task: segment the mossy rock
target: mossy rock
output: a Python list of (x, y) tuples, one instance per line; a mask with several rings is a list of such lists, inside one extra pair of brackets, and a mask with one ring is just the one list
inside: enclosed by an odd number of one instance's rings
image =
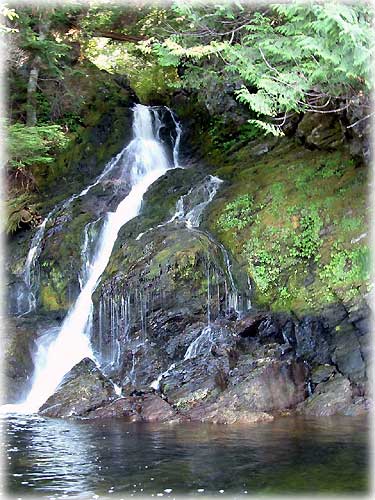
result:
[[(340, 145), (333, 151), (309, 150), (292, 139), (284, 138), (267, 153), (256, 159), (249, 154), (256, 141), (223, 158), (220, 162), (215, 161), (217, 175), (225, 178), (226, 182), (220, 193), (213, 201), (208, 210), (208, 228), (236, 257), (253, 282), (256, 304), (275, 310), (291, 310), (299, 314), (321, 309), (327, 304), (340, 300), (346, 303), (359, 302), (369, 289), (369, 269), (367, 181), (369, 172), (362, 163), (351, 158), (345, 145)], [(249, 196), (253, 200), (247, 223), (242, 225), (240, 212), (231, 215), (231, 227), (225, 227), (221, 221), (228, 220), (229, 208), (244, 196)]]

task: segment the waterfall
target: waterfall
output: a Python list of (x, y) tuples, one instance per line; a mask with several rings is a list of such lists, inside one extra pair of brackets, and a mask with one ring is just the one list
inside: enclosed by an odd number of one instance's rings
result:
[(73, 195), (50, 211), (41, 223), (31, 241), (30, 248), (28, 252), (22, 274), (22, 279), (25, 286), (27, 297), (26, 296), (27, 308), (24, 308), (24, 297), (19, 297), (17, 301), (17, 310), (16, 315), (23, 316), (35, 310), (37, 306), (37, 299), (39, 288), (39, 274), (37, 271), (37, 266), (38, 260), (42, 251), (42, 244), (46, 233), (47, 225), (59, 211), (67, 209), (73, 201), (86, 195), (91, 189), (99, 184), (118, 164), (127, 149), (123, 147), (123, 150), (106, 164), (102, 172), (93, 183), (84, 188), (80, 193)]
[(214, 333), (210, 325), (207, 325), (202, 331), (200, 335), (190, 344), (184, 356), (184, 360), (192, 359), (196, 357), (201, 354), (208, 352), (210, 348), (214, 341)]
[[(179, 167), (179, 161), (178, 156), (180, 141), (182, 130), (180, 124), (176, 119), (173, 112), (168, 108), (165, 108), (169, 111), (173, 121), (175, 127), (176, 135), (173, 148), (173, 159), (175, 167)], [(172, 141), (173, 143), (173, 139), (172, 137)]]
[[(209, 175), (204, 179), (203, 183), (196, 188), (192, 188), (187, 194), (183, 196), (177, 201), (175, 214), (169, 222), (176, 220), (184, 221), (187, 228), (204, 233), (210, 240), (213, 243), (219, 247), (223, 257), (229, 279), (229, 291), (226, 284), (226, 307), (227, 311), (234, 310), (240, 317), (244, 308), (244, 303), (240, 308), (239, 299), (240, 295), (234, 281), (232, 270), (232, 265), (227, 251), (223, 245), (214, 239), (210, 233), (199, 229), (201, 218), (206, 207), (213, 199), (223, 181), (217, 177)], [(189, 205), (189, 197), (197, 198), (198, 195), (199, 200), (201, 196), (203, 200), (190, 208)], [(208, 316), (210, 313), (209, 309), (211, 297), (210, 292), (209, 265), (208, 268)], [(252, 304), (248, 303), (246, 308), (250, 308)], [(211, 322), (208, 319), (208, 328)]]
[[(134, 138), (123, 152), (123, 164), (130, 181), (131, 188), (129, 193), (120, 203), (115, 212), (106, 213), (106, 218), (98, 236), (94, 255), (90, 257), (85, 246), (87, 241), (85, 237), (83, 270), (81, 276), (81, 291), (75, 303), (68, 313), (56, 337), (47, 347), (43, 346), (43, 350), (38, 350), (35, 359), (35, 369), (32, 386), (25, 402), (18, 406), (18, 411), (35, 412), (55, 390), (65, 374), (76, 364), (86, 357), (94, 357), (90, 343), (88, 331), (92, 315), (92, 297), (99, 280), (107, 265), (120, 228), (127, 222), (139, 214), (143, 197), (150, 185), (168, 170), (177, 166), (169, 163), (166, 152), (162, 144), (158, 139), (158, 131), (161, 125), (153, 118), (154, 112), (151, 108), (138, 104), (134, 108), (133, 130)], [(76, 196), (83, 196), (93, 185), (87, 188)], [(175, 148), (181, 131), (177, 128)], [(88, 228), (85, 233), (88, 239)]]

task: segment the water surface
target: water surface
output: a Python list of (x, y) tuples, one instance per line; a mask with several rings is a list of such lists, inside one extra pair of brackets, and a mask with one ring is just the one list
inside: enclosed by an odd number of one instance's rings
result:
[(368, 422), (361, 418), (340, 417), (316, 419), (289, 417), (278, 418), (274, 422), (243, 426), (231, 426), (204, 424), (130, 424), (117, 419), (96, 421), (47, 419), (37, 416), (22, 416), (12, 415), (4, 419), (5, 429), (7, 470), (6, 474), (8, 494), (15, 498), (23, 498), (30, 494), (38, 498), (118, 498), (142, 494), (169, 497), (180, 494), (198, 496), (209, 494), (229, 495), (233, 498), (254, 494), (301, 493), (325, 493), (366, 494), (368, 490)]

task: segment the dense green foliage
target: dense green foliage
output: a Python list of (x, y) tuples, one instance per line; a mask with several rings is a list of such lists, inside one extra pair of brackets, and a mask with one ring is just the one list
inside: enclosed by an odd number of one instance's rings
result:
[(252, 219), (253, 207), (253, 200), (251, 196), (247, 194), (238, 197), (232, 202), (227, 205), (223, 213), (218, 220), (218, 223), (222, 229), (226, 230), (231, 229), (241, 229), (248, 225)]
[(154, 43), (154, 49), (163, 65), (183, 65), (185, 69), (181, 82), (183, 86), (203, 92), (210, 79), (227, 81), (242, 84), (236, 92), (239, 101), (249, 106), (254, 115), (250, 122), (266, 131), (278, 135), (282, 134), (282, 127), (289, 113), (306, 111), (329, 112), (335, 109), (341, 110), (355, 104), (363, 92), (368, 92), (372, 85), (371, 64), (373, 50), (372, 9), (364, 3), (350, 5), (336, 2), (314, 3), (294, 3), (273, 5), (268, 9), (255, 10), (248, 5), (237, 3), (211, 6), (179, 4), (174, 7), (182, 22), (171, 36), (163, 41)]
[(53, 163), (55, 154), (64, 148), (69, 143), (67, 138), (59, 125), (40, 125), (36, 127), (28, 127), (22, 124), (17, 123), (10, 126), (8, 134), (8, 153), (10, 157), (9, 164), (10, 169), (20, 171), (33, 165)]

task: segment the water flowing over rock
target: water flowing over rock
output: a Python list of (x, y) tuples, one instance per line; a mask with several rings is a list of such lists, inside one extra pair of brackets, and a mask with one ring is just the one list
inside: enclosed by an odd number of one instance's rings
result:
[[(206, 231), (199, 228), (202, 215), (216, 194), (222, 182), (217, 177), (208, 176), (177, 199), (172, 217), (140, 234), (115, 251), (95, 295), (94, 322), (92, 342), (97, 357), (106, 373), (116, 378), (117, 383), (127, 388), (146, 389), (178, 359), (182, 359), (189, 347), (184, 329), (197, 324), (197, 319), (204, 323), (197, 329), (197, 337), (209, 326), (211, 321), (220, 316), (237, 315), (248, 306), (247, 289), (241, 294), (236, 285), (228, 254), (223, 246)], [(113, 273), (107, 271), (112, 268), (122, 271)]]
[[(370, 354), (368, 307), (334, 305), (314, 314), (276, 313), (260, 309), (253, 300), (253, 285), (243, 266), (224, 245), (211, 221), (228, 183), (212, 173), (209, 166), (183, 165), (179, 148), (183, 129), (174, 114), (168, 107), (136, 105), (134, 109), (133, 140), (112, 159), (97, 178), (78, 193), (60, 202), (49, 212), (31, 240), (28, 254), (18, 272), (15, 307), (20, 317), (15, 319), (16, 330), (26, 332), (22, 340), (19, 335), (10, 342), (7, 356), (17, 358), (8, 364), (7, 377), (17, 393), (7, 398), (11, 404), (28, 395), (22, 405), (10, 405), (10, 411), (40, 411), (44, 416), (98, 418), (118, 417), (132, 422), (175, 421), (213, 422), (224, 424), (270, 421), (274, 416), (294, 411), (306, 415), (360, 415), (368, 409), (367, 370)], [(315, 132), (301, 122), (299, 129), (311, 147)], [(318, 147), (332, 148), (337, 141), (333, 140)], [(35, 322), (45, 327), (27, 329)], [(253, 159), (260, 154), (254, 146)], [(56, 261), (61, 248), (61, 263)], [(269, 149), (262, 148), (262, 157)]]
[[(86, 280), (76, 301), (66, 317), (58, 334), (45, 351), (38, 352), (35, 361), (35, 370), (32, 389), (23, 405), (24, 409), (35, 411), (55, 389), (64, 375), (73, 366), (82, 359), (88, 357), (93, 357), (88, 333), (91, 323), (92, 306), (91, 297), (96, 287), (97, 283), (107, 264), (119, 231), (124, 224), (138, 214), (141, 207), (142, 197), (152, 183), (175, 164), (169, 162), (163, 146), (156, 138), (160, 126), (158, 121), (152, 119), (153, 114), (146, 106), (136, 105), (134, 109), (134, 138), (95, 182), (79, 194), (66, 202), (70, 204), (73, 199), (84, 196), (93, 187), (99, 183), (106, 173), (120, 162), (122, 163), (121, 176), (129, 186), (129, 191), (123, 200), (118, 205), (116, 211), (107, 213), (106, 218), (98, 237), (95, 255), (90, 265), (89, 271), (85, 273), (87, 267), (85, 261), (83, 275), (86, 275)], [(74, 344), (74, 351), (70, 348)]]

